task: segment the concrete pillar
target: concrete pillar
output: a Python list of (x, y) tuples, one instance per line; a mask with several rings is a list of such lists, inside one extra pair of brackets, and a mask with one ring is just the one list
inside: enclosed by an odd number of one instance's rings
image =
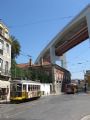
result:
[(40, 60), (40, 65), (43, 65), (43, 56)]
[(61, 55), (61, 67), (65, 68), (66, 69), (67, 68), (66, 59), (66, 52), (65, 55), (64, 53), (62, 57)]
[(52, 66), (52, 79), (53, 91), (54, 95), (56, 93), (55, 84), (55, 66)]
[(29, 66), (32, 66), (32, 59), (30, 58), (29, 62)]
[(50, 49), (50, 60), (52, 64), (55, 64), (56, 60), (55, 55), (55, 47), (53, 45)]

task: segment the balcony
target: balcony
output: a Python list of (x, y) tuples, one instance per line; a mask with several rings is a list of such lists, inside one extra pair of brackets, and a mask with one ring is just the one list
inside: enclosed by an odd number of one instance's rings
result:
[(2, 29), (0, 27), (0, 35), (2, 35)]
[(6, 39), (8, 40), (9, 38), (9, 33), (5, 31), (1, 28), (0, 29), (0, 35)]
[(9, 37), (8, 33), (5, 33), (4, 36), (6, 39), (9, 39)]
[(11, 76), (11, 72), (8, 70), (0, 68), (0, 75), (10, 77)]

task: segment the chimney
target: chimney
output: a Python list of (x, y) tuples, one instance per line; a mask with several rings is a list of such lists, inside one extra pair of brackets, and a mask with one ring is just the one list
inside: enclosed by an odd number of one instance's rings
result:
[(41, 65), (43, 65), (43, 58), (41, 58)]
[(32, 59), (30, 58), (29, 62), (29, 66), (32, 66)]

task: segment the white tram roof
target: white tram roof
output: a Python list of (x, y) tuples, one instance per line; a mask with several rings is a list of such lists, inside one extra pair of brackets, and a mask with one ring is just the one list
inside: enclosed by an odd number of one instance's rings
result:
[(14, 80), (12, 81), (11, 82), (11, 83), (15, 83), (28, 84), (36, 84), (37, 85), (42, 83), (30, 80)]

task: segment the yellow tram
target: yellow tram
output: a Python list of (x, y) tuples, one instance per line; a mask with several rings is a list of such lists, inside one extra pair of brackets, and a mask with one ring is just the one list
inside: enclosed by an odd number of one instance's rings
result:
[(13, 80), (11, 83), (11, 89), (10, 100), (13, 101), (21, 101), (30, 99), (35, 98), (37, 98), (41, 96), (41, 93), (40, 90), (41, 92), (40, 87), (41, 87), (40, 83), (29, 80)]
[(66, 88), (65, 92), (68, 94), (73, 94), (78, 92), (78, 85), (73, 83), (69, 83), (71, 84), (66, 84)]

